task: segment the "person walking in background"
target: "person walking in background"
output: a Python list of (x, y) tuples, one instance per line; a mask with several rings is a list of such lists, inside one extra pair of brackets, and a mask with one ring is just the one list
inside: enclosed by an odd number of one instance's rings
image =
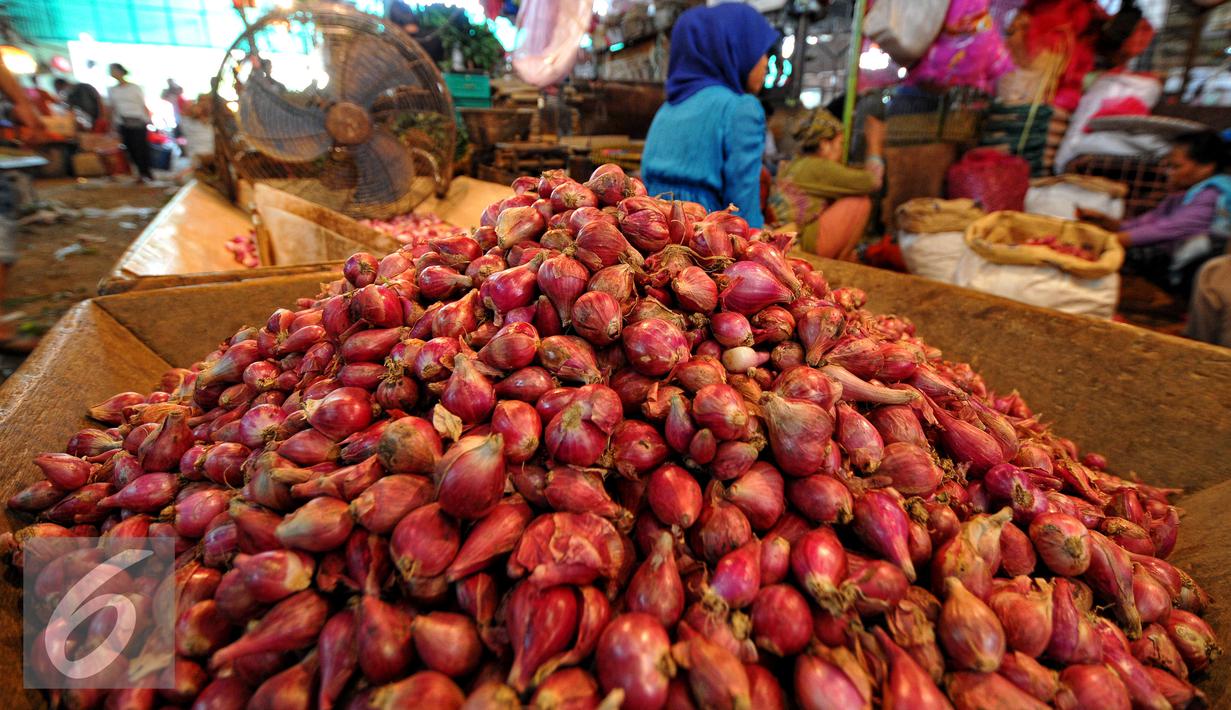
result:
[(791, 161), (780, 173), (770, 203), (778, 221), (792, 223), (799, 236), (801, 248), (806, 252), (829, 258), (852, 259), (856, 246), (863, 235), (871, 213), (871, 194), (879, 188), (879, 181), (873, 173), (863, 169), (848, 167), (842, 163), (843, 124), (825, 109), (817, 109), (805, 117), (796, 130), (796, 138), (802, 149), (802, 156)]
[(108, 89), (108, 101), (118, 129), (129, 156), (137, 168), (141, 181), (152, 180), (150, 147), (147, 132), (151, 117), (141, 88), (127, 80), (128, 71), (120, 64), (114, 63), (109, 66), (110, 75), (117, 81), (116, 85)]
[[(172, 107), (175, 125), (173, 131), (173, 137), (178, 140), (183, 137), (183, 114), (188, 102), (185, 98), (183, 88), (172, 79), (168, 77), (167, 82), (167, 88), (161, 92), (160, 98), (169, 103)], [(186, 150), (182, 154), (187, 155)]]
[(780, 34), (752, 7), (736, 2), (709, 7), (694, 7), (681, 14), (672, 31), (666, 92), (667, 100), (654, 117), (643, 151), (641, 176), (650, 194), (669, 193), (674, 199), (696, 201), (712, 212), (734, 204), (751, 227), (760, 228), (765, 224), (759, 199), (765, 139), (765, 114), (756, 96), (764, 81), (770, 49)]

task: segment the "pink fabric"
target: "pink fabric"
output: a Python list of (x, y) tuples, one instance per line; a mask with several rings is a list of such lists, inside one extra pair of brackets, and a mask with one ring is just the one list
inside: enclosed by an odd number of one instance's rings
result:
[(1013, 63), (998, 26), (990, 11), (990, 0), (952, 0), (941, 34), (921, 60), (909, 70), (909, 83), (945, 87), (970, 86), (992, 94), (998, 78), (1012, 69)]

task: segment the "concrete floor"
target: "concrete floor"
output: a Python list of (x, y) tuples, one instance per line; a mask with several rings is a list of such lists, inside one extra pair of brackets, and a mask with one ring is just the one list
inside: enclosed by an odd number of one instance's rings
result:
[[(96, 294), (98, 280), (111, 271), (121, 254), (179, 187), (169, 184), (134, 184), (128, 179), (82, 179), (37, 180), (35, 187), (37, 200), (43, 204), (45, 220), (23, 225), (19, 231), (19, 259), (11, 271), (0, 304), (0, 317), (12, 318), (20, 332), (36, 336), (46, 332), (71, 305)], [(25, 359), (23, 354), (0, 352), (0, 383)], [(92, 209), (90, 214), (57, 215), (57, 206), (72, 210)]]

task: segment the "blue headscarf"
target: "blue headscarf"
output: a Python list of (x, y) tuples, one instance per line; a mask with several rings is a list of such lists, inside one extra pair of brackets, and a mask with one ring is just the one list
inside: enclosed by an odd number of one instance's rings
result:
[(708, 86), (724, 86), (739, 94), (744, 93), (747, 75), (778, 39), (779, 34), (752, 6), (732, 2), (709, 7), (695, 7), (681, 14), (672, 30), (669, 60), (669, 73), (666, 85), (667, 101), (673, 104), (681, 102)]

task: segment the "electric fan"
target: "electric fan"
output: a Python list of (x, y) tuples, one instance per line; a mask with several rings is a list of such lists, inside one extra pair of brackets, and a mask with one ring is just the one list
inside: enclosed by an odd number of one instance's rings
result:
[(452, 101), (436, 67), (414, 40), (398, 27), (342, 4), (316, 4), (268, 14), (249, 27), (230, 49), (214, 82), (215, 129), (223, 179), (234, 195), (237, 181), (261, 182), (354, 217), (385, 218), (408, 212), (433, 193), (443, 196), (451, 179), (456, 130)]

